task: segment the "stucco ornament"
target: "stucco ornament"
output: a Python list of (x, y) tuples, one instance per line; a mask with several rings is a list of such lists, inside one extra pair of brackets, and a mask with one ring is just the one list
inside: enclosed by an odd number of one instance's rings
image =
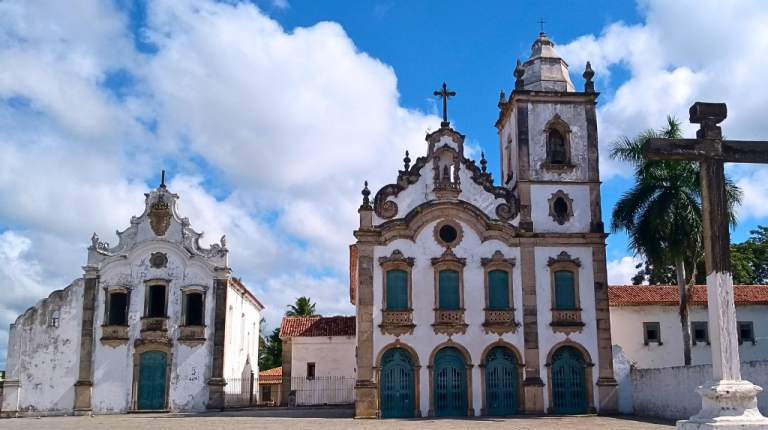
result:
[(550, 199), (548, 199), (549, 215), (552, 219), (560, 225), (563, 225), (567, 222), (574, 216), (573, 209), (573, 201), (568, 194), (561, 190), (559, 190), (552, 194)]
[(501, 263), (511, 266), (509, 267), (514, 267), (516, 263), (516, 258), (505, 258), (502, 252), (497, 249), (491, 257), (481, 257), (481, 265), (484, 267), (490, 264), (495, 263)]
[(409, 267), (413, 267), (415, 263), (415, 258), (411, 257), (405, 257), (399, 249), (395, 249), (392, 253), (390, 257), (383, 256), (379, 258), (379, 264), (384, 265), (390, 263), (403, 263), (409, 266)]
[(150, 225), (156, 236), (164, 236), (170, 226), (171, 214), (170, 207), (168, 203), (164, 201), (163, 197), (161, 196), (159, 201), (153, 203), (149, 215)]
[(455, 254), (450, 248), (447, 248), (443, 254), (439, 257), (435, 257), (431, 259), (432, 265), (434, 266), (441, 263), (446, 262), (454, 262), (459, 264), (462, 266), (466, 266), (466, 258), (458, 257)]
[(569, 263), (581, 268), (581, 263), (579, 258), (572, 258), (566, 251), (562, 251), (556, 258), (550, 257), (547, 264), (550, 267), (558, 263)]

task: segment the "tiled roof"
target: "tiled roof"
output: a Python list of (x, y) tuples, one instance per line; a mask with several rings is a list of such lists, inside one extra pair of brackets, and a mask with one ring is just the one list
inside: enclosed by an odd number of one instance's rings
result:
[(277, 367), (272, 369), (260, 372), (259, 375), (260, 378), (265, 377), (282, 377), (282, 371), (283, 371), (282, 367)]
[(242, 293), (251, 299), (254, 304), (260, 309), (258, 310), (262, 310), (265, 308), (248, 289), (244, 285), (240, 280), (240, 279), (232, 277), (230, 279), (236, 287)]
[[(665, 305), (673, 306), (679, 304), (679, 291), (678, 286), (623, 285), (625, 286), (608, 286), (609, 306)], [(734, 303), (745, 305), (768, 304), (768, 285), (734, 285)], [(692, 304), (697, 305), (707, 305), (707, 287), (703, 285), (695, 285)]]
[(316, 337), (339, 336), (354, 336), (356, 327), (355, 316), (350, 317), (329, 317), (331, 318), (319, 317), (310, 318), (302, 317), (287, 317), (283, 318), (279, 334), (280, 338), (291, 337)]
[(350, 297), (350, 301), (352, 305), (356, 305), (356, 292), (357, 278), (356, 280), (357, 272), (357, 267), (358, 251), (357, 246), (353, 244), (354, 245), (350, 245), (350, 292), (349, 290)]
[(261, 385), (277, 385), (282, 384), (282, 367), (278, 367), (273, 369), (267, 370), (259, 373), (259, 378), (258, 383)]

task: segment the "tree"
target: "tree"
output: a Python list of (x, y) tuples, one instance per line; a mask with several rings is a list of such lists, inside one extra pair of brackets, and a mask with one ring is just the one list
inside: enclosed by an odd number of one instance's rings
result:
[[(647, 161), (642, 158), (643, 145), (649, 138), (682, 138), (681, 123), (668, 115), (666, 125), (659, 130), (645, 130), (633, 138), (621, 137), (612, 143), (610, 158), (631, 163), (635, 168), (634, 186), (622, 195), (612, 211), (611, 232), (624, 232), (628, 235), (629, 247), (636, 255), (641, 256), (654, 268), (663, 268), (673, 260), (680, 297), (680, 316), (684, 345), (684, 365), (691, 365), (691, 343), (688, 316), (688, 303), (686, 265), (690, 278), (690, 287), (696, 282), (696, 265), (703, 255), (701, 192), (699, 180), (699, 164), (695, 162)], [(735, 205), (741, 202), (741, 192), (731, 180), (726, 177), (726, 193), (728, 200), (729, 220), (732, 227), (736, 224)]]
[(302, 296), (296, 299), (296, 303), (293, 305), (288, 305), (289, 310), (285, 314), (286, 317), (320, 317), (321, 315), (317, 314), (315, 308), (316, 304), (312, 303), (310, 298)]
[(731, 245), (731, 254), (734, 277), (734, 284), (751, 285), (763, 285), (768, 284), (768, 227), (758, 226), (758, 230), (750, 230), (751, 237), (745, 242)]
[(280, 328), (276, 328), (268, 337), (260, 337), (259, 354), (259, 367), (260, 371), (268, 370), (274, 368), (282, 366), (282, 342), (279, 336)]

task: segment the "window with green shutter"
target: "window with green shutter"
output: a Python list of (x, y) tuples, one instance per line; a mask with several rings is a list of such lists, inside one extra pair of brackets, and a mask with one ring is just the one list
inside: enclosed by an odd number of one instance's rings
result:
[(506, 310), (510, 308), (509, 285), (509, 278), (508, 272), (501, 270), (493, 270), (488, 273), (488, 309), (495, 310)]
[(404, 310), (408, 309), (408, 297), (407, 272), (400, 270), (389, 270), (386, 275), (386, 295), (387, 293), (386, 302), (387, 310)]
[(439, 308), (445, 310), (455, 310), (460, 309), (459, 272), (452, 270), (445, 270), (439, 272)]
[(574, 277), (573, 273), (569, 271), (558, 271), (554, 273), (555, 291), (555, 308), (558, 310), (572, 310), (576, 308)]

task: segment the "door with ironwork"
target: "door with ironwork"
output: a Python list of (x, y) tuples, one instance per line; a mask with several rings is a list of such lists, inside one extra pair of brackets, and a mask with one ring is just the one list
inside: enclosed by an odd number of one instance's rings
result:
[(381, 360), (380, 385), (380, 409), (382, 418), (405, 418), (414, 416), (415, 406), (414, 360), (406, 350), (395, 348), (386, 352)]
[(517, 362), (514, 355), (507, 348), (499, 347), (495, 347), (487, 354), (485, 362), (485, 389), (486, 411), (487, 415), (503, 416), (508, 415), (517, 414), (519, 405), (518, 378), (518, 371)]
[(586, 383), (584, 359), (580, 353), (574, 349), (569, 347), (564, 347), (559, 349), (553, 354), (551, 363), (552, 385), (552, 394), (553, 410), (555, 414), (583, 414), (587, 412), (587, 402)]
[(160, 410), (165, 408), (166, 390), (166, 382), (167, 354), (160, 351), (151, 351), (141, 354), (139, 360), (138, 394), (137, 395), (137, 409), (142, 410)]
[(436, 416), (467, 416), (467, 381), (466, 366), (464, 358), (460, 351), (454, 348), (444, 348), (437, 353), (434, 360), (433, 373), (433, 399), (434, 411)]

